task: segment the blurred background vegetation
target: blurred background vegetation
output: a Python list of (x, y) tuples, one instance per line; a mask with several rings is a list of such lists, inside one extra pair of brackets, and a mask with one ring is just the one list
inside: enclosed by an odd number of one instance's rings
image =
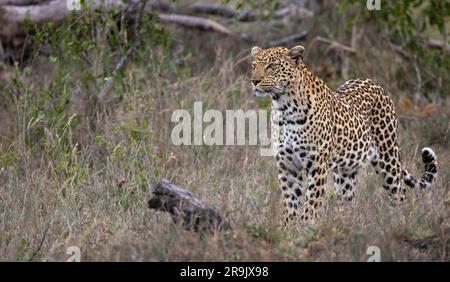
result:
[[(450, 56), (449, 33), (450, 2), (435, 0), (381, 1), (381, 10), (368, 10), (365, 1), (301, 0), (263, 1), (180, 1), (82, 1), (82, 10), (67, 11), (66, 1), (5, 1), (0, 2), (2, 13), (0, 35), (0, 260), (65, 260), (65, 247), (75, 244), (83, 248), (82, 259), (98, 260), (365, 260), (365, 245), (379, 244), (386, 260), (449, 260), (439, 242), (423, 252), (405, 243), (429, 236), (439, 236), (439, 232), (449, 224), (450, 140)], [(405, 163), (416, 173), (422, 172), (417, 150), (428, 145), (437, 151), (440, 165), (440, 180), (432, 194), (411, 194), (411, 202), (393, 217), (382, 201), (372, 201), (372, 197), (383, 198), (376, 188), (381, 184), (369, 173), (363, 176), (359, 201), (345, 208), (335, 204), (332, 196), (324, 218), (317, 227), (288, 231), (278, 229), (278, 192), (274, 165), (270, 158), (261, 158), (255, 146), (219, 147), (199, 146), (181, 147), (170, 145), (171, 113), (178, 108), (191, 111), (194, 101), (203, 101), (203, 109), (252, 109), (269, 108), (270, 101), (253, 97), (249, 88), (250, 47), (293, 46), (299, 44), (306, 47), (305, 63), (333, 89), (349, 78), (368, 77), (383, 85), (394, 99), (400, 122), (401, 144)], [(147, 209), (145, 201), (147, 188), (163, 177), (189, 188), (201, 198), (216, 205), (239, 228), (231, 235), (216, 235), (208, 241), (164, 224), (169, 218)], [(21, 16), (14, 12), (24, 8), (29, 9)]]

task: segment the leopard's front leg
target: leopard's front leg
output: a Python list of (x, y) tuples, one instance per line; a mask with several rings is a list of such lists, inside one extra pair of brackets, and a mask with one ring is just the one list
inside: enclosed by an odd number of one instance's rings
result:
[(307, 186), (306, 197), (301, 218), (301, 220), (306, 221), (316, 218), (322, 205), (323, 199), (325, 192), (325, 185), (327, 177), (327, 172), (328, 168), (325, 162), (315, 164), (313, 163), (309, 164), (309, 168), (307, 170)]
[(303, 192), (302, 189), (303, 176), (302, 171), (298, 169), (284, 159), (282, 155), (277, 157), (278, 175), (278, 180), (282, 195), (282, 203), (283, 207), (282, 218), (282, 225), (287, 226), (295, 220), (299, 214), (299, 210), (302, 204), (301, 196)]

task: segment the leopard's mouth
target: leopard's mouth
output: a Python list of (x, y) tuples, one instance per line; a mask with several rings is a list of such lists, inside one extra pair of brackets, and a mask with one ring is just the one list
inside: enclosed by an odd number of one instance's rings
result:
[(267, 92), (256, 89), (255, 88), (254, 94), (255, 92), (255, 96), (260, 97), (265, 97), (269, 95)]
[(265, 97), (269, 95), (269, 92), (262, 88), (261, 87), (260, 85), (256, 86), (252, 85), (252, 86), (255, 96), (260, 97)]

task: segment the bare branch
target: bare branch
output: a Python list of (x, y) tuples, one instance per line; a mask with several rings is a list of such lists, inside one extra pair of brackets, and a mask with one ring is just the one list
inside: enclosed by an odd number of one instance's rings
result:
[(430, 39), (426, 41), (426, 45), (433, 48), (437, 48), (441, 49), (446, 52), (450, 53), (450, 44), (443, 41), (443, 40), (434, 39)]
[(191, 16), (174, 14), (158, 14), (159, 18), (161, 22), (170, 23), (174, 23), (185, 26), (189, 27), (198, 28), (206, 30), (214, 31), (225, 35), (232, 36), (235, 34), (226, 27), (212, 20), (208, 19)]
[(130, 48), (126, 53), (125, 55), (121, 57), (121, 58), (114, 69), (111, 76), (105, 78), (106, 83), (105, 84), (100, 91), (97, 96), (97, 97), (99, 101), (103, 101), (104, 99), (109, 93), (112, 89), (114, 85), (114, 81), (115, 77), (119, 71), (123, 69), (127, 62), (129, 57), (134, 49)]
[(326, 38), (320, 37), (322, 36), (317, 36), (312, 40), (311, 45), (316, 42), (321, 42), (326, 43), (330, 45), (327, 50), (327, 51), (331, 49), (336, 49), (352, 53), (356, 54), (357, 53), (357, 49), (347, 46), (335, 41)]

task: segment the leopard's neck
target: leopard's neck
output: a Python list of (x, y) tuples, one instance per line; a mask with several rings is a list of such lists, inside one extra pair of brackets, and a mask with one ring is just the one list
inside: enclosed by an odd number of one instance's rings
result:
[(322, 115), (326, 115), (332, 103), (333, 96), (330, 89), (323, 80), (318, 77), (313, 75), (306, 66), (302, 64), (300, 67), (301, 68), (301, 72), (297, 78), (292, 81), (286, 89), (284, 95), (272, 98), (272, 110), (279, 111), (279, 119), (287, 124), (302, 125), (313, 119), (311, 117), (316, 114)]

